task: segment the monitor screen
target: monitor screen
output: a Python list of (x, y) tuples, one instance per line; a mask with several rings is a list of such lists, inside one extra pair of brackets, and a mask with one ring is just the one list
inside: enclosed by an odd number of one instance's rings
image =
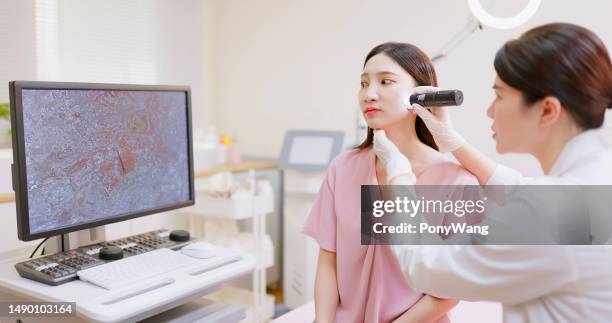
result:
[(331, 160), (332, 151), (334, 142), (332, 138), (326, 137), (303, 137), (297, 136), (293, 139), (293, 143), (289, 155), (289, 163), (294, 164), (307, 164), (327, 166)]
[(324, 171), (332, 160), (342, 151), (342, 147), (344, 135), (343, 131), (309, 130), (300, 130), (294, 129), (286, 132), (281, 153), (279, 160), (279, 166), (283, 169), (287, 169), (305, 172), (309, 172)]
[(191, 149), (190, 90), (186, 87), (86, 84), (39, 82), (11, 82), (11, 106), (14, 117), (15, 172), (18, 223), (21, 240), (28, 240), (87, 228), (194, 204)]

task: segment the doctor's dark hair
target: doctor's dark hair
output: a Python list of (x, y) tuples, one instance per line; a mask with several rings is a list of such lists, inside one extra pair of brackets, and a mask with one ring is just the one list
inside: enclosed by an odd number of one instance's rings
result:
[[(374, 47), (367, 55), (364, 62), (364, 67), (373, 56), (380, 54), (384, 54), (393, 60), (403, 68), (406, 72), (412, 76), (416, 83), (416, 86), (437, 86), (437, 78), (433, 64), (429, 57), (417, 47), (411, 44), (405, 43), (387, 42)], [(416, 116), (415, 131), (420, 141), (438, 151), (438, 147), (434, 140), (432, 135), (420, 117)], [(355, 148), (359, 149), (364, 149), (370, 147), (373, 143), (373, 129), (368, 126), (367, 138)]]
[(577, 124), (584, 130), (602, 127), (606, 108), (612, 108), (612, 67), (610, 57), (604, 44), (593, 32), (581, 26), (565, 23), (553, 23), (531, 29), (517, 39), (509, 41), (497, 52), (494, 62), (494, 66), (499, 78), (512, 87), (520, 91), (526, 104), (532, 104), (548, 96), (556, 97)]

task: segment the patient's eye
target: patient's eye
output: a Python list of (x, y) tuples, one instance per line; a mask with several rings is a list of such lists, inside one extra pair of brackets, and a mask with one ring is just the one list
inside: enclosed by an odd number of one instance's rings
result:
[(388, 85), (388, 84), (392, 84), (393, 82), (393, 80), (387, 79), (383, 79), (381, 82), (381, 84)]
[(361, 81), (360, 84), (361, 88), (363, 88), (367, 87), (368, 83), (363, 81)]

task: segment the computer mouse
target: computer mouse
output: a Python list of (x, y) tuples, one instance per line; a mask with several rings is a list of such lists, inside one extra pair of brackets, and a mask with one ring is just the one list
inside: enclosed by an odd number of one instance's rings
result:
[(205, 242), (194, 242), (182, 248), (181, 251), (184, 254), (191, 257), (203, 259), (215, 257), (217, 253), (217, 247), (211, 243)]

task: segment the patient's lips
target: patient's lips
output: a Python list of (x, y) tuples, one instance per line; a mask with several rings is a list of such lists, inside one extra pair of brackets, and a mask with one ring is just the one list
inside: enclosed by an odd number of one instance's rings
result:
[(368, 107), (365, 112), (365, 113), (367, 117), (371, 117), (375, 115), (376, 113), (381, 111), (381, 109), (374, 107)]

